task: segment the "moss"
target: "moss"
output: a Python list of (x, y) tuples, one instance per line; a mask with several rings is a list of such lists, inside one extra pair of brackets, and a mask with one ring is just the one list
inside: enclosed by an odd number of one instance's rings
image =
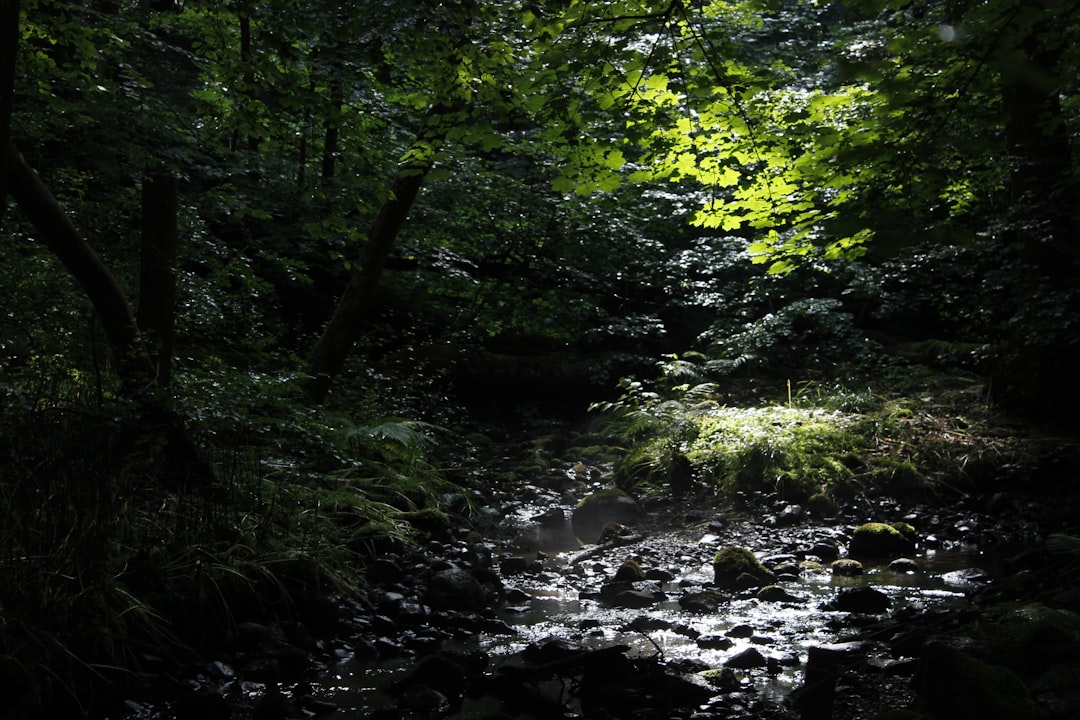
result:
[(863, 567), (861, 563), (855, 560), (848, 558), (843, 558), (835, 561), (830, 565), (831, 572), (835, 575), (849, 577), (858, 576), (863, 574)]
[(775, 575), (761, 564), (754, 554), (746, 548), (731, 546), (718, 551), (713, 560), (714, 580), (716, 585), (728, 588), (761, 586), (775, 582)]
[(449, 538), (451, 526), (449, 517), (443, 512), (435, 508), (425, 508), (417, 511), (402, 513), (401, 517), (414, 528), (430, 538), (439, 539)]
[(934, 720), (950, 720), (954, 718), (969, 717), (985, 720), (1035, 720), (1045, 716), (1031, 698), (1029, 690), (1019, 676), (1004, 667), (984, 662), (939, 642), (928, 644), (922, 659), (921, 684), (918, 703)]
[(898, 531), (905, 538), (913, 544), (917, 543), (918, 537), (916, 529), (909, 523), (901, 521), (898, 521), (891, 524), (891, 527)]
[(872, 522), (863, 524), (855, 529), (849, 547), (849, 554), (853, 556), (874, 557), (883, 557), (908, 554), (914, 549), (915, 543), (909, 539), (894, 526), (884, 523)]
[(628, 559), (621, 564), (617, 570), (613, 579), (616, 581), (624, 581), (631, 582), (642, 581), (646, 579), (644, 572), (638, 563), (632, 559)]
[(605, 488), (592, 493), (577, 503), (577, 508), (584, 508), (591, 504), (596, 504), (605, 499), (624, 498), (632, 499), (630, 495), (622, 489), (616, 488)]
[(701, 477), (727, 491), (780, 491), (785, 498), (802, 502), (825, 486), (841, 486), (852, 482), (855, 478), (851, 467), (860, 464), (858, 453), (866, 449), (867, 440), (843, 425), (835, 414), (817, 410), (787, 407), (767, 407), (746, 409), (724, 408), (701, 420), (697, 437), (687, 447), (687, 457), (698, 470)]

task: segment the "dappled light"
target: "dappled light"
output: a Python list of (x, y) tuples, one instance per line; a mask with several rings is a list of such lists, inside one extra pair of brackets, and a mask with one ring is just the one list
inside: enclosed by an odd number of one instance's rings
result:
[(1080, 271), (1077, 156), (1080, 3), (1012, 0), (805, 2), (794, 0), (484, 0), (432, 3), (19, 0), (0, 3), (0, 571), (0, 698), (11, 720), (355, 717), (448, 720), (506, 717), (662, 720), (866, 720), (898, 717), (1067, 720), (1078, 716), (1080, 474)]

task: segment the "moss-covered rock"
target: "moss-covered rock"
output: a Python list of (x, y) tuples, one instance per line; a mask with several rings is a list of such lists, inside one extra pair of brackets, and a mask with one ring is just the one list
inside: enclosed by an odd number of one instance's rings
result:
[(1006, 668), (979, 660), (941, 641), (927, 643), (920, 663), (918, 700), (920, 709), (936, 720), (952, 720), (956, 718), (977, 718), (981, 720), (1037, 720), (1045, 716), (1032, 699), (1029, 690), (1019, 676)]
[(848, 577), (853, 577), (863, 575), (863, 565), (859, 561), (849, 558), (842, 558), (836, 560), (830, 565), (830, 569), (833, 575)]
[(585, 542), (592, 542), (597, 540), (603, 527), (609, 523), (627, 523), (642, 515), (642, 509), (636, 500), (620, 489), (612, 488), (598, 491), (584, 498), (576, 507), (572, 516), (572, 527), (578, 538)]
[(614, 576), (614, 581), (618, 582), (622, 581), (631, 582), (642, 581), (646, 580), (644, 572), (637, 561), (630, 559), (623, 562), (617, 570)]
[(743, 547), (730, 546), (719, 551), (713, 559), (714, 583), (718, 586), (730, 589), (742, 589), (750, 587), (757, 587), (774, 583), (776, 578), (772, 572), (765, 568), (751, 551)]
[(884, 523), (872, 522), (863, 524), (856, 528), (849, 544), (848, 552), (849, 556), (876, 558), (909, 555), (915, 550), (915, 542), (894, 526)]

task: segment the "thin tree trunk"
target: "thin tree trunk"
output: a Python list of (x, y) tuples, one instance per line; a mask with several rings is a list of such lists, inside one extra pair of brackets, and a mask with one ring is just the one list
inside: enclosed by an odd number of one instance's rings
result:
[(40, 233), (42, 240), (61, 261), (87, 294), (99, 315), (107, 338), (116, 358), (118, 373), (126, 388), (134, 391), (152, 381), (154, 376), (152, 364), (141, 343), (136, 321), (122, 289), (98, 255), (82, 237), (48, 189), (14, 146), (8, 143), (6, 154), (10, 194)]
[(309, 399), (316, 404), (324, 401), (334, 378), (340, 373), (349, 352), (368, 322), (378, 283), (390, 252), (448, 131), (449, 126), (444, 120), (453, 108), (440, 104), (432, 111), (425, 128), (408, 153), (412, 159), (403, 164), (393, 184), (390, 195), (380, 208), (351, 273), (349, 281), (323, 333), (308, 359), (309, 380), (306, 388)]
[(142, 224), (140, 290), (137, 324), (147, 336), (150, 344), (149, 354), (156, 371), (158, 385), (169, 386), (171, 379), (171, 365), (174, 343), (174, 329), (176, 290), (176, 264), (178, 236), (177, 209), (177, 180), (170, 172), (149, 173), (144, 179), (142, 191)]
[(324, 142), (321, 172), (321, 176), (324, 180), (333, 178), (335, 175), (339, 133), (343, 89), (341, 78), (335, 70), (330, 82), (329, 114), (325, 126)]
[[(19, 4), (17, 0), (0, 0), (0, 148), (7, 148), (10, 136), (10, 124), (13, 105), (14, 83), (19, 32)], [(8, 174), (6, 169), (7, 155), (6, 150), (0, 158), (0, 228), (2, 226), (7, 204)]]

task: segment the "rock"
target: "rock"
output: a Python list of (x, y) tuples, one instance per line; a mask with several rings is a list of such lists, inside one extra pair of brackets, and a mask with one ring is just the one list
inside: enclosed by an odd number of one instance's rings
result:
[(505, 575), (516, 575), (523, 574), (529, 569), (529, 562), (526, 557), (518, 556), (509, 556), (501, 559), (499, 565), (499, 570)]
[(224, 697), (220, 693), (205, 689), (200, 689), (192, 692), (180, 698), (175, 704), (174, 710), (176, 720), (229, 720), (233, 714), (232, 708)]
[(754, 634), (754, 628), (748, 624), (740, 624), (734, 626), (728, 630), (725, 634), (727, 637), (738, 638), (751, 638)]
[(666, 598), (665, 594), (659, 591), (644, 589), (632, 588), (628, 589), (621, 589), (613, 593), (607, 593), (606, 599), (603, 588), (601, 592), (602, 599), (612, 606), (633, 609), (639, 609), (652, 606)]
[(247, 662), (240, 670), (240, 674), (244, 679), (265, 684), (276, 683), (282, 680), (283, 674), (281, 664), (277, 659), (268, 657), (257, 657)]
[(827, 609), (853, 613), (876, 614), (885, 612), (892, 603), (885, 593), (870, 587), (862, 587), (842, 591), (830, 602), (826, 605)]
[(807, 555), (814, 556), (825, 562), (837, 559), (840, 554), (840, 549), (836, 544), (829, 542), (820, 542), (815, 544), (807, 551)]
[(717, 611), (720, 605), (728, 599), (724, 594), (711, 590), (702, 590), (704, 591), (689, 592), (685, 593), (679, 597), (678, 603), (681, 608), (689, 612), (700, 613), (712, 613)]
[(908, 558), (898, 558), (889, 563), (889, 569), (895, 572), (902, 573), (917, 573), (921, 571), (915, 560)]
[(436, 653), (421, 658), (412, 670), (388, 688), (392, 694), (405, 698), (413, 688), (424, 688), (435, 691), (447, 702), (448, 706), (456, 706), (462, 699), (469, 684), (465, 673), (457, 659), (444, 654)]
[[(915, 550), (915, 542), (894, 525), (890, 525), (883, 523), (873, 522), (863, 524), (856, 528), (850, 542), (848, 552), (850, 556), (874, 558), (902, 555), (909, 555)], [(905, 526), (905, 530), (912, 526), (898, 523)]]
[(757, 648), (751, 647), (743, 651), (736, 654), (724, 662), (724, 667), (739, 669), (748, 669), (762, 667), (766, 667), (767, 661), (764, 655)]
[(990, 580), (988, 573), (980, 568), (967, 568), (942, 574), (942, 578), (945, 584), (953, 587), (970, 589), (985, 586)]
[(643, 512), (637, 501), (619, 489), (605, 489), (592, 494), (583, 499), (574, 510), (572, 516), (572, 526), (576, 535), (586, 542), (599, 537), (600, 530), (607, 522), (624, 523), (636, 520)]
[(793, 594), (780, 585), (769, 585), (762, 588), (757, 592), (756, 597), (760, 600), (771, 602), (802, 602), (803, 598)]
[(450, 568), (436, 573), (430, 579), (425, 597), (428, 604), (436, 610), (453, 610), (478, 611), (487, 608), (489, 604), (488, 593), (476, 578), (466, 571), (459, 568)]
[(730, 638), (723, 636), (712, 634), (706, 634), (700, 636), (696, 639), (696, 643), (699, 648), (703, 649), (726, 650), (731, 648), (734, 643)]
[(644, 581), (646, 578), (645, 574), (638, 563), (633, 560), (626, 560), (618, 568), (614, 576), (614, 581), (627, 581), (631, 582), (640, 581)]
[(831, 572), (835, 575), (845, 577), (853, 577), (863, 575), (863, 566), (859, 561), (848, 558), (841, 558), (833, 562), (830, 566)]
[(940, 640), (927, 642), (922, 654), (920, 668), (916, 677), (919, 707), (934, 717), (969, 717), (981, 720), (1034, 720), (1045, 716), (1032, 699), (1029, 690), (1018, 676), (1006, 668), (981, 661)]
[(715, 556), (713, 561), (714, 583), (718, 586), (729, 589), (743, 589), (751, 587), (757, 587), (775, 582), (775, 575), (761, 564), (753, 553), (747, 549), (741, 547), (729, 546), (719, 551)]

